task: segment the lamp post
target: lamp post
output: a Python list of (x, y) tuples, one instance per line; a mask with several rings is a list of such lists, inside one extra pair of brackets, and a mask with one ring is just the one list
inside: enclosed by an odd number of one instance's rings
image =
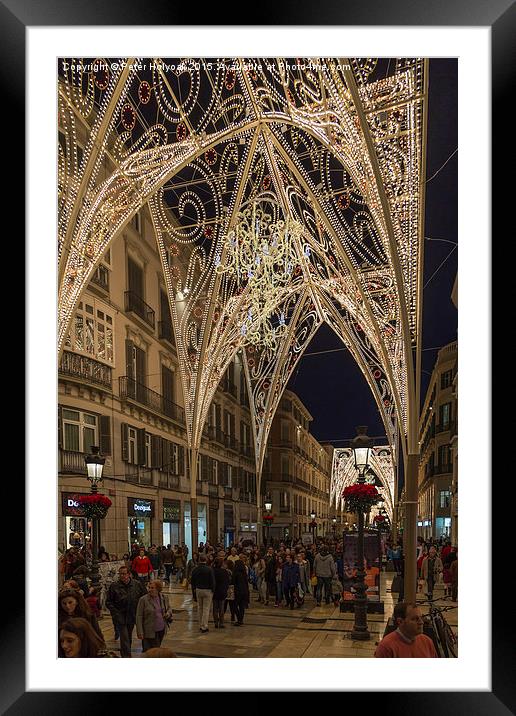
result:
[[(87, 477), (91, 484), (91, 494), (96, 494), (98, 491), (97, 485), (102, 479), (102, 474), (105, 461), (104, 457), (100, 455), (98, 446), (91, 446), (91, 453), (84, 457), (87, 469)], [(92, 529), (91, 544), (92, 556), (91, 579), (93, 587), (98, 587), (100, 580), (98, 568), (98, 549), (100, 542), (100, 520), (96, 517), (91, 517)]]
[(315, 511), (312, 510), (310, 514), (311, 519), (310, 528), (310, 529), (312, 533), (312, 543), (315, 544), (317, 526), (316, 519), (316, 515)]
[[(351, 635), (352, 640), (370, 640), (370, 634), (367, 623), (367, 603), (364, 562), (364, 511), (358, 510), (358, 534), (357, 557), (358, 562), (357, 573), (357, 580), (355, 584), (354, 615), (355, 620)], [(354, 457), (355, 467), (358, 471), (358, 484), (364, 484), (366, 480), (365, 476), (369, 466), (372, 441), (367, 435), (367, 426), (357, 426), (357, 436), (351, 441)]]
[(332, 525), (333, 537), (335, 543), (336, 535), (336, 527), (337, 519), (335, 515), (332, 519)]
[[(272, 508), (272, 502), (271, 498), (267, 494), (264, 504), (267, 515), (271, 516), (270, 515)], [(270, 526), (270, 518), (266, 520), (266, 546), (269, 546), (270, 542), (269, 534)]]

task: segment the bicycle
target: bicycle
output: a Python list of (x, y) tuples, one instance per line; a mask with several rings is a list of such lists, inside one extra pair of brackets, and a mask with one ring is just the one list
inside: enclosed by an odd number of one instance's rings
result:
[(442, 613), (457, 608), (452, 606), (442, 607), (438, 607), (434, 605), (435, 600), (423, 600), (418, 602), (418, 606), (422, 604), (430, 604), (430, 611), (423, 618), (426, 625), (431, 633), (431, 637), (434, 642), (435, 647), (439, 657), (444, 658), (457, 658), (457, 649), (458, 639)]

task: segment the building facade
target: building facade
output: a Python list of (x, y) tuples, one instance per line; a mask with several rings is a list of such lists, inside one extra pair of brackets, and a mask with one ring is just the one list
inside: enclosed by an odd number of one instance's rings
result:
[(457, 342), (452, 342), (440, 350), (430, 381), (420, 420), (420, 460), (418, 480), (418, 534), (426, 538), (452, 537), (453, 529), (452, 500), (453, 460), (452, 453), (453, 437), (456, 433), (457, 419), (457, 395), (453, 386), (457, 361)]
[(269, 529), (270, 537), (276, 539), (294, 539), (310, 533), (311, 511), (315, 512), (316, 531), (319, 536), (330, 535), (333, 527), (330, 512), (330, 488), (333, 452), (333, 446), (320, 444), (310, 433), (309, 427), (312, 417), (297, 395), (290, 391), (285, 390), (272, 424), (266, 453), (262, 480), (265, 491), (272, 499), (272, 512), (275, 520)]
[[(190, 491), (184, 406), (169, 305), (150, 219), (142, 210), (105, 254), (77, 308), (60, 362), (58, 387), (59, 485), (59, 547), (69, 547), (72, 534), (78, 533), (83, 541), (88, 535), (88, 526), (77, 504), (76, 495), (89, 493), (84, 458), (96, 444), (106, 459), (102, 489), (114, 503), (102, 523), (102, 543), (111, 554), (123, 555), (132, 543), (176, 544), (190, 540)], [(243, 373), (237, 357), (230, 365), (219, 386), (206, 421), (198, 464), (199, 540), (229, 543), (252, 531), (257, 538), (256, 478), (250, 414)]]

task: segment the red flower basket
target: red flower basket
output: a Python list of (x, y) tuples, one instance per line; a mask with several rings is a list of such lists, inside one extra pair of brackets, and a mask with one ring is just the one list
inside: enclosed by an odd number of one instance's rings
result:
[(373, 518), (373, 522), (376, 528), (380, 530), (381, 531), (387, 531), (389, 530), (389, 526), (388, 521), (385, 516), (386, 515), (378, 514)]
[(263, 516), (263, 520), (265, 524), (271, 524), (274, 520), (274, 516), (270, 514), (267, 514)]
[(85, 516), (89, 519), (95, 518), (97, 519), (101, 519), (105, 518), (108, 510), (112, 503), (108, 497), (99, 493), (95, 493), (93, 494), (78, 496), (77, 501), (84, 510)]
[(376, 487), (373, 485), (365, 483), (356, 483), (345, 488), (342, 494), (347, 512), (366, 512), (382, 498)]

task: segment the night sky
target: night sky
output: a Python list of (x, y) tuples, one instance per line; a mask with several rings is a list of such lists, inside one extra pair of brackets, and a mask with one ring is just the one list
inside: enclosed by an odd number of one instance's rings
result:
[[(457, 249), (453, 249), (457, 241), (457, 152), (434, 178), (429, 181), (457, 148), (457, 61), (453, 59), (430, 60), (428, 120), (426, 212), (424, 272), (425, 284), (423, 306), (422, 403), (437, 355), (437, 349), (457, 338), (457, 311), (451, 300), (451, 294), (457, 271)], [(310, 430), (318, 440), (332, 442), (338, 447), (344, 445), (344, 440), (355, 437), (357, 425), (369, 425), (368, 434), (373, 437), (385, 435), (383, 424), (375, 401), (366, 381), (350, 353), (346, 349), (319, 355), (309, 355), (314, 352), (342, 348), (340, 341), (328, 326), (322, 325), (299, 363), (287, 387), (297, 393), (313, 417)], [(451, 255), (437, 273), (431, 277), (451, 251)]]

